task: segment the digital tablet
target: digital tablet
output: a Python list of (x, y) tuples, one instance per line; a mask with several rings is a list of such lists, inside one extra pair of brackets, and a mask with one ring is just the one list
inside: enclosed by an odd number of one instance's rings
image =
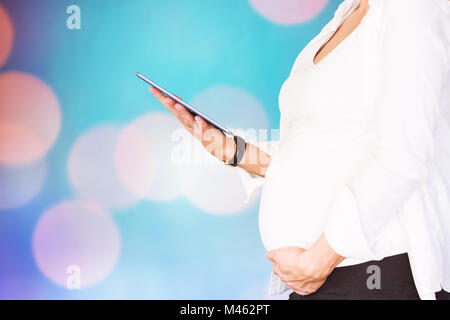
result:
[(169, 92), (151, 80), (139, 73), (135, 74), (141, 79), (151, 86), (153, 87), (165, 95), (182, 105), (192, 113), (202, 118), (207, 122), (223, 132), (225, 134), (231, 136), (234, 134), (228, 129), (211, 118), (199, 111), (195, 108)]

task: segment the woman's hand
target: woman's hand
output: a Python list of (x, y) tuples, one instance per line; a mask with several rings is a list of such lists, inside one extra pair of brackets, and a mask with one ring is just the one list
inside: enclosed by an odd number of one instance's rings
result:
[[(196, 139), (200, 141), (207, 151), (220, 160), (228, 163), (234, 156), (236, 152), (236, 145), (233, 137), (227, 137), (224, 133), (208, 123), (199, 116), (195, 116), (183, 106), (172, 99), (166, 96), (151, 86), (150, 90), (153, 94), (163, 105), (167, 109), (176, 116), (181, 123)], [(250, 173), (264, 177), (267, 169), (271, 161), (271, 156), (253, 144), (247, 143), (247, 145), (244, 156), (239, 164), (240, 167)]]
[(222, 161), (229, 162), (233, 157), (236, 151), (236, 146), (233, 138), (227, 137), (224, 133), (208, 123), (199, 116), (195, 116), (183, 106), (151, 86), (150, 91), (163, 105), (167, 109), (173, 114), (174, 114), (184, 127), (187, 130), (198, 140), (199, 140), (208, 152)]
[(334, 269), (344, 258), (336, 253), (329, 245), (323, 234), (310, 249), (306, 250), (295, 247), (288, 247), (270, 251), (266, 254), (267, 258), (273, 262), (273, 272), (279, 276), (290, 288), (300, 295), (309, 295), (317, 291), (324, 283), (329, 275)]

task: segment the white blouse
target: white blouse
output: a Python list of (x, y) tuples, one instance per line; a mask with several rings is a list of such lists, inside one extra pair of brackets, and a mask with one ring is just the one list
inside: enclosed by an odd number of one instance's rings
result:
[[(339, 266), (351, 265), (406, 252), (409, 256), (416, 286), (422, 299), (434, 299), (434, 293), (443, 289), (450, 292), (450, 13), (450, 2), (446, 0), (370, 0), (370, 9), (357, 29), (317, 65), (313, 63), (315, 54), (332, 36), (345, 19), (359, 4), (360, 0), (346, 0), (341, 4), (332, 20), (301, 52), (280, 92), (279, 105), (281, 114), (280, 138), (269, 151), (272, 160), (264, 179), (240, 170), (246, 192), (250, 196), (256, 188), (264, 184), (260, 206), (260, 234), (267, 251), (291, 245), (307, 249), (324, 233), (332, 249), (346, 258)], [(281, 293), (288, 288), (272, 273), (271, 294)]]

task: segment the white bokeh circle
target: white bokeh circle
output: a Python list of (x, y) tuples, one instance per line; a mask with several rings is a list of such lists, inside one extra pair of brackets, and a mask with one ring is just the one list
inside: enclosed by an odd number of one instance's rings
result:
[(121, 208), (129, 206), (137, 202), (138, 199), (128, 191), (118, 176), (116, 171), (114, 158), (116, 147), (121, 130), (119, 127), (111, 126), (100, 126), (88, 131), (78, 138), (73, 147), (70, 153), (68, 163), (68, 173), (70, 182), (80, 197), (89, 201), (94, 201), (107, 208)]
[(53, 145), (59, 133), (61, 125), (61, 113), (58, 100), (52, 90), (43, 82), (39, 79), (31, 75), (20, 72), (7, 72), (0, 75), (0, 164), (11, 165), (21, 165), (28, 164), (43, 157), (46, 153)]
[(328, 4), (328, 0), (255, 0), (249, 0), (254, 9), (261, 15), (272, 22), (283, 25), (293, 25), (305, 22), (317, 16), (326, 6)]
[(45, 159), (42, 159), (26, 166), (6, 166), (0, 165), (0, 210), (5, 210), (17, 208), (23, 206), (36, 197), (36, 196), (40, 191), (45, 181), (47, 174), (47, 164)]
[(40, 218), (33, 235), (33, 254), (38, 267), (45, 276), (60, 286), (67, 287), (71, 274), (71, 268), (77, 267), (81, 288), (86, 288), (101, 282), (113, 269), (119, 256), (120, 246), (120, 235), (115, 223), (108, 213), (95, 204), (87, 202), (74, 201), (59, 204), (51, 208)]
[[(204, 158), (200, 164), (194, 163), (188, 164), (180, 164), (178, 168), (180, 185), (183, 195), (186, 196), (190, 203), (208, 214), (221, 215), (235, 214), (240, 212), (253, 202), (245, 203), (247, 197), (244, 189), (240, 181), (238, 169), (226, 166), (205, 152), (201, 146), (197, 146), (192, 148), (196, 154), (204, 153)], [(198, 145), (194, 141), (193, 144)]]
[(268, 125), (267, 116), (263, 107), (259, 100), (247, 91), (237, 87), (224, 85), (216, 85), (198, 94), (189, 102), (194, 106), (228, 128), (237, 128), (245, 130), (250, 129), (267, 129)]
[(174, 199), (180, 196), (180, 189), (178, 183), (176, 168), (172, 156), (173, 148), (177, 142), (173, 140), (173, 133), (182, 129), (177, 119), (172, 114), (161, 112), (152, 112), (138, 118), (132, 122), (122, 130), (115, 151), (115, 157), (116, 169), (121, 180), (130, 192), (139, 198), (154, 201), (166, 201)]

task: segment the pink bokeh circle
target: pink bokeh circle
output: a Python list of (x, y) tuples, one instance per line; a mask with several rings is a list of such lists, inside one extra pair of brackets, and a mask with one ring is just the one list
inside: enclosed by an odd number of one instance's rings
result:
[(250, 3), (257, 12), (268, 20), (281, 25), (293, 25), (308, 21), (316, 16), (326, 7), (328, 0), (254, 0), (250, 0)]
[(10, 18), (8, 14), (2, 5), (0, 5), (0, 68), (4, 65), (8, 58), (11, 52), (13, 46), (14, 30), (13, 25)]
[(69, 287), (73, 270), (77, 270), (79, 278), (80, 288), (86, 288), (101, 282), (113, 269), (119, 256), (120, 246), (120, 236), (116, 225), (108, 213), (93, 203), (72, 201), (59, 204), (48, 210), (40, 219), (35, 229), (33, 237), (33, 253), (38, 267), (45, 276), (60, 286)]
[(115, 164), (118, 176), (131, 193), (140, 198), (145, 198), (152, 186), (155, 173), (155, 155), (153, 153), (153, 146), (151, 141), (145, 134), (144, 130), (132, 124), (125, 127), (122, 131), (117, 142), (114, 154)]
[(20, 72), (7, 72), (0, 75), (0, 164), (9, 165), (23, 165), (28, 164), (43, 157), (54, 143), (59, 133), (61, 125), (61, 113), (58, 101), (52, 90), (43, 82), (39, 79), (31, 75)]

